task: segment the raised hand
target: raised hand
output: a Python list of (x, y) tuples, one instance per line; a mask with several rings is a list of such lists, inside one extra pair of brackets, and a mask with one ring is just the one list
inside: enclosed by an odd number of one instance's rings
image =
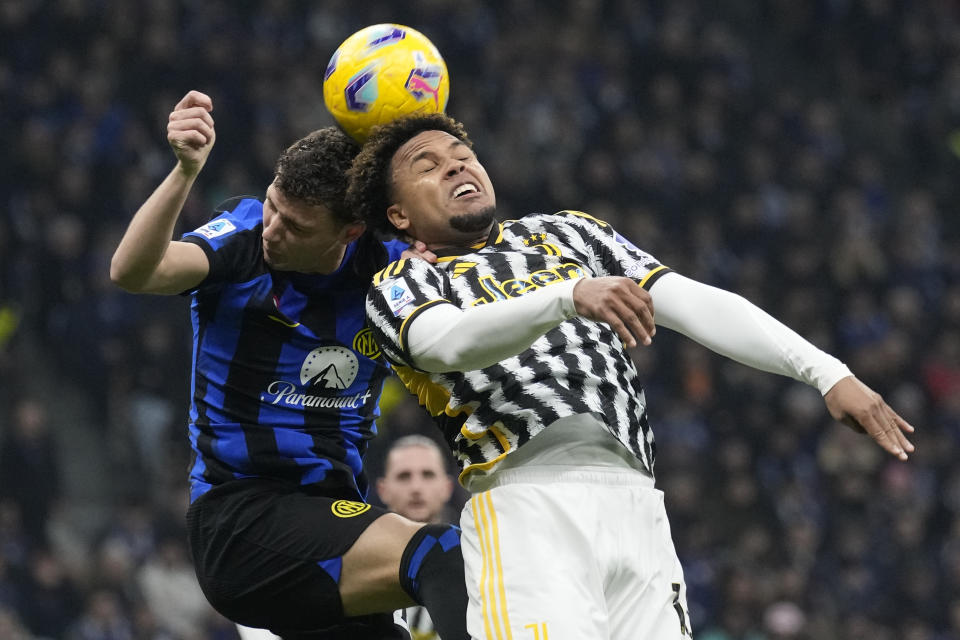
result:
[(167, 139), (177, 158), (181, 169), (188, 175), (194, 176), (201, 170), (215, 142), (214, 120), (210, 114), (213, 108), (212, 99), (202, 92), (191, 90), (179, 101), (170, 114), (167, 129)]

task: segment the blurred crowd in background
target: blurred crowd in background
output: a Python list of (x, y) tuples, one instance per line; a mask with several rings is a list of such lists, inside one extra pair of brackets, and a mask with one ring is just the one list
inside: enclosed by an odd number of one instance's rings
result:
[[(7, 639), (130, 640), (228, 640), (235, 630), (207, 606), (195, 583), (184, 544), (190, 344), (188, 299), (128, 295), (108, 282), (109, 258), (132, 214), (174, 164), (164, 136), (167, 114), (187, 90), (200, 89), (214, 98), (218, 142), (182, 216), (180, 232), (198, 227), (228, 195), (262, 194), (280, 150), (309, 131), (332, 123), (322, 104), (322, 73), (336, 46), (354, 30), (376, 22), (408, 23), (433, 39), (452, 74), (448, 112), (465, 123), (496, 187), (503, 218), (573, 207), (597, 216), (680, 273), (742, 294), (845, 362), (918, 428), (912, 460), (898, 463), (868, 439), (831, 421), (816, 390), (731, 363), (666, 330), (634, 356), (645, 383), (658, 449), (657, 471), (687, 582), (697, 640), (957, 640), (960, 636), (960, 195), (960, 4), (952, 0), (584, 0), (232, 1), (4, 0), (0, 5), (0, 496), (0, 637)], [(381, 438), (370, 450), (370, 475), (379, 474), (385, 442), (414, 431), (437, 437), (423, 413), (392, 382), (384, 396)], [(455, 519), (464, 498), (461, 491), (448, 509)]]

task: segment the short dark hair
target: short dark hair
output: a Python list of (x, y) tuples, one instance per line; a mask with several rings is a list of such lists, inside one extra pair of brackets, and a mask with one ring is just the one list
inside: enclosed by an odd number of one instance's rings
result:
[(281, 155), (275, 164), (274, 179), (275, 187), (286, 197), (311, 205), (323, 205), (331, 211), (336, 220), (344, 224), (359, 221), (345, 204), (347, 185), (346, 173), (359, 150), (359, 146), (341, 130), (335, 127), (327, 127), (312, 132), (289, 146)]
[(473, 144), (462, 124), (442, 113), (411, 115), (374, 128), (348, 172), (349, 186), (347, 192), (347, 205), (356, 217), (365, 222), (368, 228), (387, 235), (397, 235), (396, 230), (385, 215), (392, 202), (391, 187), (391, 160), (401, 146), (421, 132), (434, 130), (449, 133), (472, 149)]
[(450, 454), (449, 449), (442, 446), (433, 438), (419, 434), (410, 434), (399, 438), (391, 443), (384, 456), (382, 477), (386, 477), (388, 469), (390, 456), (394, 451), (417, 446), (431, 449), (437, 452), (443, 469), (445, 473), (450, 473), (449, 466)]

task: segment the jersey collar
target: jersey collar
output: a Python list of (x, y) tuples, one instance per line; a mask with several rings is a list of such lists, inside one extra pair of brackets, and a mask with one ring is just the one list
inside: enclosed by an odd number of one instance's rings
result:
[(491, 245), (498, 243), (502, 240), (503, 230), (503, 224), (498, 222), (492, 226), (487, 238), (482, 242), (466, 247), (449, 247), (433, 250), (439, 261), (445, 261), (465, 254), (472, 253), (485, 247)]

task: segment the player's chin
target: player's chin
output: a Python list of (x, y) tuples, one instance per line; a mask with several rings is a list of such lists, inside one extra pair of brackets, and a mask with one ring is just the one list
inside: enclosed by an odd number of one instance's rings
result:
[(263, 259), (270, 267), (275, 268), (279, 268), (278, 263), (282, 263), (282, 259), (265, 247), (263, 247)]
[(489, 228), (496, 218), (496, 207), (490, 203), (452, 216), (449, 221), (452, 228), (458, 231), (470, 233), (482, 231)]
[(425, 507), (408, 507), (405, 511), (407, 517), (412, 520), (420, 522), (426, 521), (428, 519), (429, 513)]

